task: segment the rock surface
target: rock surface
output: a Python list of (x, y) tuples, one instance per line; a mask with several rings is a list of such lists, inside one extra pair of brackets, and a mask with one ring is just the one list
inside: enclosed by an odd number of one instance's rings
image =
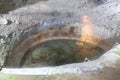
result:
[(115, 67), (113, 68), (117, 67), (114, 65), (116, 64), (119, 59), (120, 61), (120, 50), (119, 52), (120, 48), (120, 45), (117, 45), (117, 46), (106, 53), (99, 58), (93, 61), (86, 62), (80, 63), (75, 63), (61, 66), (51, 67), (35, 68), (20, 68), (22, 69), (16, 68), (17, 69), (11, 68), (3, 68), (2, 71), (3, 73), (10, 74), (25, 75), (48, 75), (61, 74), (66, 73), (70, 73), (74, 74), (72, 73), (79, 74), (89, 73), (96, 72), (101, 72), (102, 69), (106, 67), (111, 67), (111, 68)]
[[(31, 36), (38, 36), (40, 32), (44, 30), (57, 29), (63, 28), (63, 30), (66, 30), (66, 28), (75, 27), (75, 33), (79, 34), (80, 36), (82, 28), (84, 24), (83, 23), (83, 18), (84, 16), (88, 16), (91, 23), (94, 34), (90, 34), (91, 37), (91, 35), (101, 40), (100, 41), (100, 42), (105, 41), (111, 45), (113, 45), (117, 42), (120, 43), (120, 16), (120, 1), (118, 0), (109, 0), (101, 2), (100, 0), (35, 0), (35, 2), (30, 0), (28, 0), (28, 4), (30, 5), (20, 5), (21, 7), (20, 6), (19, 8), (19, 3), (14, 5), (18, 6), (15, 10), (13, 9), (9, 9), (14, 11), (11, 11), (6, 14), (1, 14), (2, 16), (0, 19), (6, 19), (2, 21), (2, 26), (0, 23), (0, 65), (3, 66), (7, 60), (8, 62), (9, 60), (11, 55), (16, 55), (12, 53), (15, 51), (13, 50), (19, 51), (19, 44), (20, 45), (24, 46), (21, 44), (30, 39), (33, 39), (29, 37)], [(6, 20), (10, 20), (12, 23), (8, 25)], [(55, 39), (58, 39), (59, 37), (60, 36), (56, 36)], [(14, 2), (15, 4), (17, 0), (13, 0)], [(19, 0), (20, 2), (21, 4), (21, 0)], [(42, 38), (43, 40), (44, 42), (44, 38)], [(68, 32), (68, 29), (67, 31), (64, 32)], [(53, 39), (53, 37), (50, 38)], [(30, 45), (33, 46), (33, 44)], [(83, 71), (86, 72), (86, 70)], [(100, 1), (101, 3), (98, 2)]]

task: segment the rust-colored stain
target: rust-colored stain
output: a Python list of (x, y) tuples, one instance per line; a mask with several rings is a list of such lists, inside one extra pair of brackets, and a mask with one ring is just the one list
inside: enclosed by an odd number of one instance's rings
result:
[(95, 46), (96, 46), (100, 43), (98, 43), (100, 40), (92, 36), (85, 35), (83, 36), (83, 35), (79, 37), (83, 37), (81, 38), (77, 41), (76, 40), (76, 45), (82, 46), (80, 45), (84, 44), (80, 42), (84, 42), (92, 44)]
[(34, 39), (34, 42), (39, 42), (42, 36), (41, 34), (34, 37), (36, 38), (32, 38)]
[[(94, 26), (91, 21), (89, 17), (87, 16), (83, 16), (82, 20), (82, 24), (81, 35), (79, 39), (81, 41), (89, 43), (96, 45), (100, 43), (99, 42), (100, 40), (94, 37), (93, 37), (95, 33), (94, 32), (93, 26), (94, 28)], [(76, 45), (80, 45), (81, 43), (80, 44), (78, 40), (76, 43)]]
[[(89, 17), (87, 16), (83, 16), (82, 21), (82, 27), (81, 32), (81, 36), (80, 36), (78, 41), (76, 41), (76, 45), (86, 47), (84, 46), (89, 46), (83, 43), (83, 42), (87, 43), (92, 44), (92, 46), (90, 45), (91, 48), (93, 47), (93, 48), (97, 46), (99, 44), (100, 40), (94, 37), (93, 37), (95, 33), (94, 32), (93, 26), (94, 28), (94, 26), (91, 21)], [(96, 56), (95, 53), (94, 53), (90, 50), (93, 50), (89, 48), (82, 48), (84, 49), (80, 49), (79, 53), (81, 54), (79, 55), (84, 55), (86, 57), (90, 58)]]
[(97, 55), (88, 49), (81, 49), (79, 54), (82, 55), (83, 55), (88, 58), (91, 58)]
[(42, 31), (36, 35), (35, 35), (33, 39), (35, 43), (36, 42), (40, 42), (39, 41), (47, 38), (58, 37), (68, 37), (73, 36), (74, 30), (76, 28), (72, 27), (69, 29), (63, 29), (65, 28), (61, 29), (63, 28), (55, 29), (51, 29), (43, 31)]

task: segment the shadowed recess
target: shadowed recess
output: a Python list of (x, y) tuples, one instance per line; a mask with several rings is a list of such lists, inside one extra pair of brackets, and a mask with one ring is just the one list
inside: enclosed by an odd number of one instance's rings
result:
[(21, 63), (20, 64), (21, 67), (42, 67), (53, 66), (57, 66), (66, 64), (75, 63), (84, 62), (86, 59), (93, 60), (101, 56), (104, 51), (104, 50), (97, 46), (93, 45), (89, 43), (82, 42), (81, 41), (82, 45), (76, 45), (76, 40), (69, 40), (60, 39), (56, 40), (52, 40), (46, 41), (37, 45), (32, 48), (28, 50), (22, 59)]
[(47, 0), (0, 0), (0, 14), (8, 13), (9, 11), (22, 7), (27, 5), (31, 5), (36, 3), (40, 1), (49, 1)]

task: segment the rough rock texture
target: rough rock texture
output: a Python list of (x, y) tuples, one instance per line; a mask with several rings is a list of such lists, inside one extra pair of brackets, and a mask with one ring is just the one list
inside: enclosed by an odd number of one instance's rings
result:
[[(7, 63), (10, 59), (13, 64), (14, 58), (12, 62), (12, 60), (10, 56), (13, 55), (14, 55), (17, 53), (13, 54), (15, 49), (17, 51), (18, 51), (20, 51), (16, 49), (20, 49), (21, 46), (24, 41), (29, 40), (30, 36), (36, 36), (40, 34), (37, 34), (44, 30), (48, 30), (58, 28), (56, 29), (61, 28), (65, 29), (66, 28), (75, 27), (75, 31), (74, 32), (80, 36), (82, 32), (82, 28), (84, 24), (83, 17), (84, 19), (84, 16), (90, 17), (89, 18), (90, 25), (92, 25), (92, 29), (94, 34), (88, 34), (86, 35), (92, 36), (100, 40), (100, 42), (104, 41), (111, 46), (117, 42), (120, 42), (120, 30), (119, 32), (120, 26), (120, 1), (118, 0), (108, 0), (104, 2), (104, 0), (40, 0), (36, 0), (30, 5), (24, 6), (15, 10), (8, 12), (8, 14), (4, 14), (0, 15), (0, 18), (3, 18), (7, 20), (9, 22), (6, 24), (0, 24), (0, 65), (2, 66), (6, 60)], [(38, 42), (40, 42), (40, 38), (39, 37)], [(18, 53), (17, 57), (19, 56), (19, 52)], [(17, 0), (13, 0), (14, 2)], [(30, 2), (33, 0), (29, 0)], [(31, 46), (33, 45), (35, 44), (31, 44)], [(36, 1), (38, 2), (36, 3), (35, 3)], [(60, 36), (55, 37), (56, 38)], [(25, 1), (27, 0), (22, 0)], [(15, 4), (18, 5), (20, 4)]]

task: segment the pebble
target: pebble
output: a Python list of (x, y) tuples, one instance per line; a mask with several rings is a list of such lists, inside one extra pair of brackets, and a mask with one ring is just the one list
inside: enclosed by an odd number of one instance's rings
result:
[(7, 25), (8, 24), (8, 20), (4, 18), (0, 18), (0, 24), (3, 25)]
[(0, 43), (3, 44), (6, 42), (2, 39), (0, 39)]

